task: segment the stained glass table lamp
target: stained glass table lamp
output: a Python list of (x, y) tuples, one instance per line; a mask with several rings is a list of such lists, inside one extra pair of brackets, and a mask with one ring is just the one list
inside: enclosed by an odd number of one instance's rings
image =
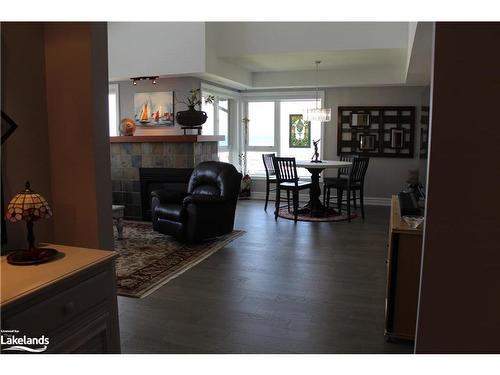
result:
[(57, 250), (50, 248), (39, 248), (35, 246), (35, 241), (33, 229), (34, 222), (42, 218), (46, 219), (52, 217), (52, 211), (45, 198), (39, 194), (30, 189), (30, 183), (26, 181), (25, 190), (17, 194), (10, 202), (7, 208), (5, 215), (6, 220), (13, 223), (21, 221), (26, 221), (28, 234), (27, 238), (28, 242), (28, 249), (14, 251), (7, 256), (8, 263), (23, 265), (43, 263), (54, 259), (58, 254)]

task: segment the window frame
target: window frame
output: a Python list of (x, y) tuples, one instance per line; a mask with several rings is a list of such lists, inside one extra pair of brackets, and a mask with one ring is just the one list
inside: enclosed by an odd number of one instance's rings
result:
[[(113, 94), (112, 93), (116, 95), (115, 103), (116, 113), (116, 122), (115, 127), (116, 135), (120, 135), (119, 127), (120, 121), (120, 112), (119, 85), (118, 83), (109, 83), (108, 86), (108, 101), (109, 99), (109, 95)], [(111, 127), (109, 123), (108, 124), (108, 131), (109, 131)], [(109, 110), (109, 101), (108, 103), (108, 112)], [(108, 114), (108, 122), (109, 120), (109, 112)], [(109, 134), (110, 138), (113, 135)]]
[[(220, 135), (220, 124), (219, 111), (226, 112), (228, 116), (228, 120), (227, 139), (225, 139), (226, 145), (221, 145), (219, 141), (218, 147), (218, 151), (229, 151), (229, 147), (231, 136), (231, 128), (230, 124), (231, 120), (231, 98), (229, 98), (213, 94), (212, 92), (204, 91), (201, 97), (205, 97), (207, 95), (214, 95), (215, 98), (212, 104), (213, 108), (213, 129), (214, 135)], [(219, 106), (219, 101), (220, 99), (224, 100), (228, 100), (228, 109), (223, 108)]]
[[(226, 140), (227, 145), (225, 146), (218, 145), (218, 152), (229, 152), (229, 162), (236, 165), (238, 164), (238, 155), (240, 148), (239, 136), (240, 135), (238, 130), (241, 118), (240, 113), (240, 92), (230, 90), (203, 82), (201, 84), (201, 91), (202, 97), (209, 95), (215, 95), (214, 106), (214, 135), (219, 135), (219, 109), (228, 113), (228, 126)], [(220, 108), (219, 105), (219, 99), (228, 99), (228, 109)]]
[[(302, 91), (267, 92), (246, 92), (241, 94), (244, 117), (248, 118), (248, 102), (274, 102), (275, 106), (274, 121), (274, 146), (250, 146), (249, 143), (248, 131), (245, 129), (243, 136), (243, 152), (246, 158), (247, 152), (276, 153), (279, 157), (281, 154), (281, 147), (280, 143), (281, 135), (281, 107), (280, 103), (283, 101), (295, 101), (316, 99), (316, 93), (322, 105), (325, 103), (325, 93), (323, 90), (315, 91), (306, 90)], [(325, 123), (321, 123), (321, 141), (325, 136)], [(266, 177), (263, 174), (250, 174), (251, 177), (259, 179)], [(324, 159), (324, 144), (322, 144), (320, 150), (320, 158)], [(251, 125), (251, 118), (249, 124)]]

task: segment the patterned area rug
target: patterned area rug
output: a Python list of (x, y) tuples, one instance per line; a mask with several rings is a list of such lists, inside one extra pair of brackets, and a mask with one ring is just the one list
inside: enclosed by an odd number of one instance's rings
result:
[[(347, 213), (339, 214), (333, 213), (322, 217), (312, 217), (308, 214), (299, 214), (297, 218), (298, 221), (321, 222), (334, 222), (347, 221), (348, 219)], [(281, 208), (278, 217), (290, 220), (294, 220), (294, 214), (289, 212), (287, 208)], [(351, 213), (351, 219), (357, 218), (359, 216), (355, 213)]]
[(118, 295), (140, 298), (147, 296), (168, 282), (202, 261), (238, 237), (244, 234), (244, 231), (234, 231), (230, 234), (206, 241), (199, 244), (187, 244), (179, 242), (171, 237), (153, 231), (151, 223), (133, 222), (125, 221), (124, 226), (124, 239), (117, 239), (117, 233), (115, 227), (115, 250), (120, 254), (116, 260), (117, 290)]

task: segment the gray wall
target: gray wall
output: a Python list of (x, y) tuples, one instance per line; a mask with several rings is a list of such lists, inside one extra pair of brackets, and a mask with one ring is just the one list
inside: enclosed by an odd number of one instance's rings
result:
[[(153, 92), (174, 91), (174, 113), (188, 108), (184, 104), (178, 103), (176, 98), (183, 100), (189, 95), (189, 91), (193, 88), (200, 88), (201, 84), (201, 80), (193, 77), (179, 77), (177, 78), (170, 78), (158, 79), (158, 83), (154, 85), (149, 81), (140, 81), (134, 86), (131, 80), (125, 81), (111, 82), (119, 85), (119, 94), (120, 108), (119, 119), (126, 118), (134, 118), (134, 94), (141, 92)], [(174, 128), (165, 128), (159, 127), (155, 129), (150, 128), (146, 129), (138, 127), (136, 131), (136, 135), (150, 135), (173, 134), (182, 134), (182, 131), (176, 123)]]
[[(326, 105), (332, 108), (332, 121), (325, 125), (325, 159), (338, 159), (337, 152), (337, 110), (339, 106), (369, 106), (376, 105), (399, 106), (416, 106), (415, 134), (417, 128), (422, 98), (422, 93), (427, 89), (422, 87), (375, 87), (373, 88), (334, 88), (326, 90)], [(380, 158), (371, 158), (365, 182), (365, 193), (367, 197), (373, 197), (388, 198), (405, 187), (409, 169), (418, 169), (418, 150), (419, 138), (415, 136), (414, 159)]]
[[(418, 147), (419, 143), (418, 120), (420, 116), (420, 107), (423, 101), (424, 93), (428, 91), (428, 87), (371, 87), (369, 88), (331, 88), (325, 89), (325, 97), (326, 105), (332, 108), (332, 122), (325, 124), (325, 139), (323, 140), (324, 154), (325, 159), (337, 160), (337, 110), (339, 106), (387, 105), (402, 106), (416, 106), (415, 143), (414, 159), (371, 158), (366, 180), (366, 196), (370, 198), (388, 198), (405, 187), (409, 169), (419, 169)], [(148, 81), (143, 81), (134, 86), (131, 81), (112, 82), (119, 84), (120, 106), (120, 118), (133, 117), (133, 101), (135, 92), (174, 91), (174, 100), (188, 95), (191, 88), (199, 88), (201, 84), (199, 78), (189, 77), (159, 79), (157, 85), (153, 85)], [(148, 129), (138, 128), (136, 134), (146, 134), (150, 135), (163, 134), (179, 134), (183, 131), (176, 125), (174, 129), (168, 128)], [(261, 192), (265, 191), (265, 183), (261, 180), (253, 180), (252, 187), (253, 192)], [(175, 112), (185, 109), (185, 105), (176, 103), (174, 107)]]
[[(365, 184), (365, 196), (369, 198), (387, 198), (406, 187), (406, 182), (408, 175), (408, 171), (418, 169), (418, 150), (419, 140), (417, 131), (421, 105), (424, 91), (428, 91), (428, 87), (371, 87), (369, 88), (331, 88), (325, 89), (325, 98), (326, 106), (332, 108), (332, 121), (325, 124), (325, 137), (323, 141), (324, 153), (324, 159), (331, 160), (338, 160), (337, 151), (337, 111), (339, 106), (372, 106), (376, 105), (397, 106), (416, 106), (415, 140), (414, 158), (410, 159), (382, 158), (371, 158)], [(252, 191), (262, 192), (266, 189), (263, 181), (255, 180), (252, 184)], [(329, 171), (328, 176), (336, 172)]]

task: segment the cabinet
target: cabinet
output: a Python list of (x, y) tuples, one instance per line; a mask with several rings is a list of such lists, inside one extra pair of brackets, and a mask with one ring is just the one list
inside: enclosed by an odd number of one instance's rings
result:
[(401, 219), (398, 198), (395, 194), (391, 201), (391, 211), (387, 261), (387, 279), (386, 302), (385, 331), (385, 336), (388, 340), (392, 338), (414, 340), (417, 316), (418, 301), (423, 232), (421, 228), (412, 229)]
[(16, 266), (8, 264), (4, 256), (1, 261), (1, 315), (2, 330), (17, 330), (16, 336), (39, 337), (43, 335), (48, 338), (47, 353), (120, 353), (120, 346), (114, 262), (115, 252), (58, 245), (49, 245), (61, 252), (60, 258), (48, 263), (29, 266)]

